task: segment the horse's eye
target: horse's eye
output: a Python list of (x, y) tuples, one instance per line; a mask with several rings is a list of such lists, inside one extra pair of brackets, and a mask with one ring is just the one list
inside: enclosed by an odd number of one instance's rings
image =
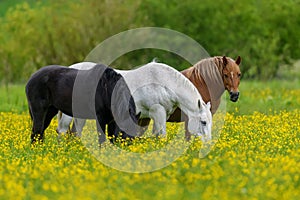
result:
[(226, 74), (224, 74), (224, 77), (226, 78), (230, 77)]
[(201, 121), (201, 125), (206, 126), (207, 122), (206, 124), (206, 121)]
[(241, 77), (241, 73), (239, 73), (238, 75), (239, 79)]

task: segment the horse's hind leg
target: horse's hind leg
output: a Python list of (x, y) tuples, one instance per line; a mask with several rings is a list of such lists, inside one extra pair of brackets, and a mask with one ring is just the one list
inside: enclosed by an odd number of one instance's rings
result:
[(48, 127), (53, 117), (58, 113), (58, 108), (57, 110), (54, 106), (50, 106), (47, 111), (44, 122), (43, 131)]
[(32, 120), (33, 120), (33, 115), (31, 109), (29, 107), (29, 113)]
[(74, 118), (73, 124), (72, 127), (71, 132), (74, 133), (76, 132), (76, 136), (79, 137), (81, 137), (81, 134), (84, 126), (86, 122), (86, 120), (84, 119)]
[(101, 116), (97, 115), (96, 125), (97, 127), (98, 135), (98, 139), (99, 145), (100, 145), (105, 142), (106, 138), (105, 132), (106, 128), (106, 123), (102, 118)]
[(166, 134), (166, 111), (164, 107), (159, 104), (152, 105), (149, 111), (149, 115), (151, 119), (153, 119), (154, 122), (153, 127), (153, 133), (157, 135), (162, 134), (164, 137)]
[(41, 109), (37, 111), (30, 110), (31, 116), (32, 116), (33, 124), (32, 132), (31, 137), (31, 142), (32, 144), (36, 142), (37, 141), (43, 141), (44, 129), (44, 123), (46, 112), (45, 110)]
[(54, 106), (50, 106), (47, 111), (46, 117), (44, 121), (44, 131), (47, 127), (48, 128), (49, 125), (53, 117), (57, 114), (58, 110), (58, 108), (57, 110)]

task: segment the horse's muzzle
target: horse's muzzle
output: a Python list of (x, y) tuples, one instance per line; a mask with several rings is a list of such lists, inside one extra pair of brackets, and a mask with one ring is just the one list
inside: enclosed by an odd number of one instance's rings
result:
[(236, 102), (238, 100), (239, 96), (239, 92), (230, 92), (230, 99), (232, 102)]

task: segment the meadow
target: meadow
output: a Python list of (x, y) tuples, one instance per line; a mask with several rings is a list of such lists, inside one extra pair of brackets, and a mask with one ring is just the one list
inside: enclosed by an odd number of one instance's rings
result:
[[(0, 138), (0, 199), (295, 199), (299, 199), (300, 195), (300, 90), (298, 81), (277, 81), (268, 82), (242, 81), (240, 88), (241, 96), (237, 103), (227, 102), (227, 111), (223, 128), (220, 136), (209, 154), (203, 158), (198, 158), (202, 143), (198, 140), (194, 140), (188, 144), (186, 152), (179, 158), (168, 166), (159, 170), (145, 173), (127, 173), (106, 166), (97, 160), (88, 150), (79, 139), (65, 136), (58, 143), (56, 131), (57, 121), (53, 120), (50, 127), (46, 131), (46, 140), (42, 145), (30, 146), (31, 123), (27, 108), (23, 85), (11, 85), (1, 87)], [(154, 148), (160, 148), (171, 140), (171, 136), (167, 138), (136, 140), (130, 145), (123, 146), (127, 151), (138, 152), (150, 151)], [(168, 132), (170, 136), (176, 133), (183, 134), (182, 124), (176, 124), (168, 123)], [(119, 162), (130, 165), (126, 158), (121, 159), (112, 157), (111, 162)]]
[[(1, 24), (0, 43), (0, 199), (46, 199), (173, 199), (269, 199), (296, 200), (300, 199), (300, 63), (293, 68), (291, 64), (299, 58), (299, 4), (294, 1), (239, 1), (229, 0), (225, 3), (205, 0), (168, 1), (152, 0), (117, 1), (81, 0), (64, 1), (32, 0), (0, 0), (0, 20)], [(152, 152), (172, 143), (175, 152), (178, 145), (183, 144), (187, 147), (182, 155), (169, 165), (158, 170), (144, 173), (128, 173), (105, 165), (92, 155), (83, 140), (69, 136), (64, 136), (58, 140), (56, 131), (57, 121), (53, 120), (45, 135), (45, 143), (33, 146), (30, 145), (31, 123), (27, 107), (24, 85), (30, 74), (42, 66), (55, 63), (68, 65), (83, 60), (94, 46), (110, 36), (128, 29), (147, 26), (168, 28), (182, 32), (193, 38), (206, 48), (211, 55), (227, 54), (233, 58), (240, 54), (243, 59), (242, 69), (243, 77), (240, 87), (240, 100), (235, 103), (230, 102), (226, 93), (226, 114), (220, 137), (214, 139), (215, 144), (208, 155), (200, 158), (199, 153), (204, 146), (198, 138), (188, 142), (175, 138), (176, 134), (183, 136), (183, 125), (167, 123), (168, 138), (143, 138), (134, 140), (130, 145), (120, 142), (115, 143), (120, 149), (135, 153)], [(148, 49), (137, 54), (133, 52), (120, 64), (131, 67), (133, 63), (145, 63), (154, 58)], [(110, 157), (109, 161), (130, 168), (133, 164), (129, 158), (120, 156)], [(159, 53), (160, 58), (174, 66), (184, 66), (170, 54)], [(156, 158), (171, 156), (172, 152), (154, 155), (151, 165), (159, 164)], [(148, 167), (145, 163), (140, 163), (137, 167), (141, 166)]]

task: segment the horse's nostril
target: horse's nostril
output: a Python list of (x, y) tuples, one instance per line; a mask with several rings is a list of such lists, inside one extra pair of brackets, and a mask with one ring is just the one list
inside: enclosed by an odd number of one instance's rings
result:
[(231, 101), (236, 102), (238, 100), (239, 96), (239, 92), (230, 92), (230, 99)]
[(231, 90), (230, 95), (233, 96), (239, 96), (239, 92), (232, 92)]

